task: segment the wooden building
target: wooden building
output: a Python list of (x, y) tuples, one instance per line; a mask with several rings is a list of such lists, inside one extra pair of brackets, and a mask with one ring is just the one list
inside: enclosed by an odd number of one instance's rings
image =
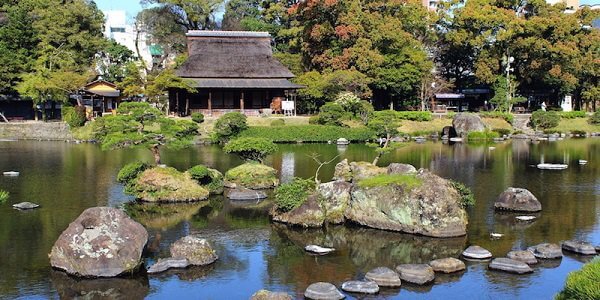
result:
[(181, 115), (187, 115), (193, 112), (200, 112), (206, 115), (220, 115), (227, 112), (237, 111), (250, 115), (257, 115), (262, 112), (267, 114), (273, 108), (277, 109), (281, 102), (290, 98), (300, 86), (288, 81), (295, 76), (273, 56), (271, 45), (271, 36), (266, 32), (206, 31), (188, 31), (187, 40), (189, 58), (177, 69), (176, 73), (179, 77), (192, 81), (197, 93), (188, 93), (184, 90), (174, 89), (169, 91), (169, 111), (174, 114)]
[(86, 115), (90, 118), (96, 117), (105, 114), (110, 113), (117, 108), (120, 101), (120, 90), (112, 83), (100, 79), (89, 83), (82, 89), (78, 93), (76, 98), (79, 105), (84, 105), (86, 108)]

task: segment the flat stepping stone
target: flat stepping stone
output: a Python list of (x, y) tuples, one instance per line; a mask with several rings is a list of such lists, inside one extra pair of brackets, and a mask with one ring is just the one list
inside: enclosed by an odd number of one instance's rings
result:
[(532, 252), (527, 250), (518, 250), (514, 251), (510, 251), (507, 255), (508, 258), (511, 259), (523, 262), (527, 264), (536, 264), (539, 262), (538, 261)]
[(536, 219), (536, 217), (534, 216), (515, 216), (516, 220), (526, 222), (532, 221)]
[(288, 294), (283, 292), (274, 292), (262, 289), (255, 293), (251, 296), (250, 300), (290, 300), (294, 299)]
[(519, 274), (524, 274), (533, 272), (533, 269), (526, 263), (508, 258), (496, 258), (492, 260), (489, 266), (490, 269)]
[(22, 203), (14, 204), (13, 203), (13, 208), (24, 210), (34, 209), (40, 207), (40, 205), (34, 203), (28, 202), (20, 202)]
[(356, 293), (371, 294), (375, 294), (379, 292), (379, 287), (376, 282), (370, 281), (347, 281), (342, 284), (341, 289), (347, 292)]
[(454, 258), (442, 258), (444, 259), (439, 259), (431, 261), (429, 264), (435, 272), (450, 273), (452, 273), (462, 271), (466, 269), (465, 263), (462, 261), (458, 259)]
[(549, 170), (563, 170), (568, 168), (568, 165), (564, 164), (553, 164), (546, 163), (542, 164), (538, 164), (537, 167), (538, 169)]
[(184, 258), (161, 258), (147, 270), (147, 273), (151, 274), (160, 273), (172, 268), (185, 268), (189, 266), (190, 264), (188, 260)]
[(492, 257), (492, 255), (490, 251), (479, 246), (470, 246), (462, 252), (462, 255), (467, 258), (476, 259), (488, 259)]
[(570, 240), (562, 242), (562, 249), (568, 251), (583, 255), (596, 255), (596, 251), (595, 247), (591, 244), (583, 241)]
[(19, 176), (20, 174), (19, 172), (15, 171), (7, 171), (3, 172), (3, 175), (6, 176)]
[(305, 250), (305, 251), (321, 255), (324, 255), (332, 252), (335, 251), (335, 248), (329, 248), (323, 247), (316, 245), (308, 245), (304, 248)]
[(304, 296), (309, 299), (320, 300), (335, 300), (344, 299), (345, 297), (333, 284), (324, 282), (317, 282), (309, 285), (305, 291)]
[(374, 282), (378, 285), (382, 287), (401, 287), (401, 281), (399, 275), (394, 271), (386, 267), (378, 267), (366, 273), (365, 278), (366, 279)]
[(560, 246), (556, 244), (550, 243), (543, 243), (538, 245), (530, 247), (527, 250), (532, 252), (536, 258), (543, 259), (555, 259), (562, 258), (563, 254)]
[(396, 270), (399, 274), (401, 280), (416, 284), (421, 285), (431, 282), (435, 279), (435, 275), (434, 271), (432, 267), (426, 264), (402, 264), (398, 266), (397, 265)]
[(232, 190), (227, 193), (227, 197), (231, 200), (239, 200), (237, 201), (246, 200), (254, 200), (263, 199), (267, 198), (267, 194), (263, 191), (247, 189), (236, 189)]

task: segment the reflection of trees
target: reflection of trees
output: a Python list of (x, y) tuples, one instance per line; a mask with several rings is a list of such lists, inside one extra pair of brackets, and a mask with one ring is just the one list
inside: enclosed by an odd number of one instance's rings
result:
[[(381, 266), (387, 266), (393, 268), (399, 264), (408, 263), (426, 263), (434, 259), (448, 257), (458, 257), (464, 248), (467, 238), (438, 239), (378, 230), (373, 229), (342, 226), (333, 226), (323, 230), (310, 230), (292, 229), (280, 224), (273, 224), (270, 242), (274, 252), (266, 257), (271, 280), (292, 284), (297, 284), (300, 289), (311, 283), (319, 280), (337, 283), (353, 278), (360, 278), (370, 269)], [(330, 255), (317, 257), (309, 255), (303, 251), (303, 246), (313, 244), (335, 247), (337, 251)]]
[(66, 273), (58, 271), (51, 271), (50, 278), (61, 299), (74, 299), (78, 298), (91, 299), (133, 299), (145, 299), (149, 292), (149, 285), (148, 278), (144, 276), (138, 276), (130, 278), (112, 278), (90, 279), (80, 279), (69, 276)]
[(208, 201), (201, 201), (203, 202), (187, 203), (166, 203), (162, 204), (150, 203), (134, 202), (128, 203), (123, 206), (128, 215), (148, 228), (157, 229), (168, 229), (180, 223), (185, 220), (189, 220), (194, 215), (203, 207), (207, 205)]
[(265, 228), (269, 226), (269, 217), (268, 212), (273, 203), (269, 200), (251, 201), (231, 201), (222, 196), (211, 196), (208, 206), (204, 207), (199, 210), (197, 214), (193, 216), (191, 224), (196, 229), (216, 228), (221, 229), (261, 228)]

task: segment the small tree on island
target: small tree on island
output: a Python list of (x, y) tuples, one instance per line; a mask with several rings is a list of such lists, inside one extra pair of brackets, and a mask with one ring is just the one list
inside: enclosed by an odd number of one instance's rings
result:
[(372, 163), (375, 166), (382, 155), (388, 153), (394, 149), (399, 145), (403, 145), (398, 143), (391, 147), (390, 141), (393, 136), (399, 133), (398, 128), (400, 125), (396, 112), (391, 110), (375, 112), (368, 122), (368, 127), (375, 132), (376, 135), (379, 139), (378, 143), (368, 144), (372, 147), (376, 147), (377, 154)]
[(223, 148), (226, 153), (235, 154), (239, 155), (243, 159), (247, 161), (254, 161), (262, 163), (265, 157), (277, 151), (278, 147), (270, 140), (263, 138), (255, 138), (247, 137), (245, 138), (239, 138), (229, 141)]
[(181, 120), (177, 121), (166, 117), (161, 111), (144, 102), (128, 102), (120, 105), (116, 115), (107, 116), (96, 119), (93, 123), (93, 129), (94, 135), (100, 143), (103, 150), (125, 148), (140, 147), (149, 149), (153, 154), (156, 165), (161, 164), (160, 147), (164, 146), (177, 149), (183, 148), (189, 146), (193, 138), (197, 133), (198, 127), (196, 123), (185, 120)]

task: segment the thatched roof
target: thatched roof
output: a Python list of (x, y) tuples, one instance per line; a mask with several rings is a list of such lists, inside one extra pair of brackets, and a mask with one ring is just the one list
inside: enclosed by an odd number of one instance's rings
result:
[(253, 79), (237, 78), (224, 78), (220, 79), (214, 78), (196, 78), (192, 79), (194, 88), (226, 88), (263, 89), (295, 89), (302, 88), (305, 86), (298, 85), (291, 82), (286, 79), (268, 78)]
[(185, 78), (206, 78), (219, 79), (232, 78), (253, 79), (270, 78), (287, 79), (295, 76), (276, 59), (272, 56), (271, 39), (269, 34), (265, 32), (205, 31), (190, 31), (187, 35), (189, 58), (177, 70), (176, 75)]

